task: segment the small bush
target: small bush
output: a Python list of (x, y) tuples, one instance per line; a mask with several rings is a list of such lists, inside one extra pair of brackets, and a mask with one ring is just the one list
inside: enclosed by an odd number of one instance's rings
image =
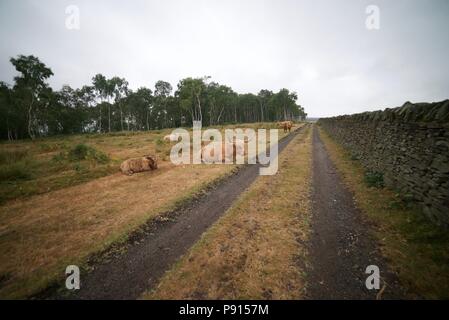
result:
[(69, 151), (68, 155), (70, 160), (75, 161), (87, 160), (87, 158), (89, 154), (90, 147), (84, 144), (79, 144), (77, 145)]
[(364, 179), (366, 184), (370, 187), (383, 188), (384, 186), (384, 184), (383, 173), (375, 171), (369, 171), (365, 173)]
[[(93, 160), (98, 163), (105, 164), (109, 162), (110, 158), (104, 153), (84, 144), (77, 144), (74, 148), (70, 149), (67, 155), (68, 160), (74, 162), (74, 161)], [(52, 158), (56, 161), (60, 161), (61, 159), (65, 159), (65, 153), (60, 153)]]

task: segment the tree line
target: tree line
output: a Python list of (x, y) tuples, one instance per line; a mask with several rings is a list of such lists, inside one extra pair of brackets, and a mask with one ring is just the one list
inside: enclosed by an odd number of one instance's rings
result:
[(53, 74), (52, 70), (34, 56), (20, 55), (9, 60), (18, 72), (13, 85), (0, 82), (0, 139), (12, 140), (56, 135), (81, 133), (148, 130), (190, 125), (194, 121), (202, 121), (204, 126), (222, 125), (222, 124), (304, 119), (306, 115), (303, 108), (297, 104), (298, 97), (296, 93), (284, 88), (275, 93), (269, 90), (261, 90), (257, 95), (250, 93), (238, 94), (231, 87), (211, 81), (210, 77), (194, 78), (189, 77), (179, 81), (176, 90), (166, 81), (157, 81), (153, 90), (143, 86), (135, 90), (131, 90), (126, 79), (118, 77), (107, 78), (101, 74), (94, 75), (91, 84), (75, 89), (65, 84), (59, 91), (54, 91), (46, 82)]

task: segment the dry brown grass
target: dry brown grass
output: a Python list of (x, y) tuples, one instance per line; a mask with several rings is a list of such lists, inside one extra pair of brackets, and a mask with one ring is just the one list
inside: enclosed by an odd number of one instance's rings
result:
[(381, 246), (382, 254), (387, 258), (389, 263), (398, 275), (401, 281), (409, 290), (413, 297), (420, 297), (432, 299), (449, 299), (449, 234), (433, 225), (418, 211), (408, 207), (403, 203), (395, 192), (386, 188), (380, 189), (369, 187), (364, 183), (364, 169), (358, 161), (352, 160), (349, 153), (322, 130), (320, 130), (321, 137), (332, 159), (347, 185), (355, 196), (355, 200), (358, 206), (375, 227), (373, 231)]
[(153, 292), (145, 294), (144, 298), (155, 299), (292, 299), (302, 298), (304, 284), (302, 267), (306, 260), (306, 248), (300, 244), (307, 240), (309, 229), (310, 210), (309, 189), (311, 169), (311, 147), (310, 128), (305, 133), (295, 138), (280, 156), (280, 166), (278, 174), (274, 176), (262, 176), (245, 192), (228, 212), (202, 236), (201, 240), (163, 277), (159, 285)]

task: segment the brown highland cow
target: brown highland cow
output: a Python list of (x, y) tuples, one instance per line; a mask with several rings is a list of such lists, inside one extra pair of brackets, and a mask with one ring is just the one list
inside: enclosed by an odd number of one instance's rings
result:
[(121, 172), (124, 174), (131, 175), (134, 173), (153, 170), (157, 169), (157, 161), (155, 157), (151, 156), (143, 156), (145, 157), (134, 158), (128, 159), (123, 162), (120, 167)]

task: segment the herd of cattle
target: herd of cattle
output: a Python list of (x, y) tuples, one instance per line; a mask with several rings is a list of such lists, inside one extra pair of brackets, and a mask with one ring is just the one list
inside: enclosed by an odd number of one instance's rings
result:
[[(245, 156), (245, 152), (244, 143), (249, 141), (235, 139), (232, 141), (227, 141), (230, 143), (223, 143), (220, 141), (213, 141), (202, 147), (201, 154), (202, 160), (205, 162), (216, 160), (214, 152), (220, 148), (221, 150), (222, 162), (233, 161), (237, 155)], [(121, 164), (120, 169), (123, 174), (130, 175), (140, 172), (155, 170), (158, 168), (157, 164), (157, 160), (156, 156), (146, 155), (145, 156), (136, 158), (127, 159)], [(284, 132), (290, 132), (293, 126), (293, 121), (284, 121), (282, 122), (278, 122), (278, 126), (284, 130)], [(165, 136), (163, 140), (167, 142), (178, 142), (179, 136), (175, 134), (170, 134)]]

